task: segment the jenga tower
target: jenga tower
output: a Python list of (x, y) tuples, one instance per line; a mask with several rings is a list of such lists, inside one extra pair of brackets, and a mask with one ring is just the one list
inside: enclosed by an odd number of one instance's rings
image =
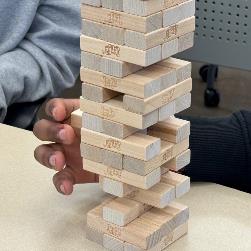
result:
[(101, 189), (113, 196), (89, 212), (87, 216), (87, 238), (98, 243), (108, 249), (116, 251), (162, 250), (188, 232), (189, 211), (187, 207), (174, 201), (190, 190), (190, 178), (176, 173), (190, 162), (189, 140), (190, 122), (173, 117), (175, 114), (189, 107), (191, 102), (192, 81), (191, 76), (191, 63), (170, 57), (193, 46), (195, 23), (195, 0), (82, 0), (81, 12), (82, 22), (81, 48), (82, 52), (82, 65), (81, 69), (82, 93), (80, 109), (82, 114), (81, 145), (81, 151), (84, 169), (99, 175)]

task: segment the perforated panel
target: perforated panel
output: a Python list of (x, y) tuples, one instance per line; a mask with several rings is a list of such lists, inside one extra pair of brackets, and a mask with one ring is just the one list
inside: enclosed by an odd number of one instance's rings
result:
[(182, 54), (181, 56), (189, 59), (211, 63), (250, 70), (251, 68), (251, 32), (250, 28), (251, 24), (251, 0), (196, 0), (196, 21), (195, 44), (194, 48)]

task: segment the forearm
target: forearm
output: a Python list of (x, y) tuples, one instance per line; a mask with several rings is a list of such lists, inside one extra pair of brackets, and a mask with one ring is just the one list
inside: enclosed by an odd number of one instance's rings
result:
[(251, 191), (250, 156), (251, 151), (250, 146), (251, 118), (251, 112), (239, 112), (225, 118), (188, 118), (191, 122), (191, 132), (190, 143), (192, 154), (191, 163), (184, 171), (187, 175), (191, 177), (192, 181), (204, 181), (213, 182), (224, 185), (247, 191)]

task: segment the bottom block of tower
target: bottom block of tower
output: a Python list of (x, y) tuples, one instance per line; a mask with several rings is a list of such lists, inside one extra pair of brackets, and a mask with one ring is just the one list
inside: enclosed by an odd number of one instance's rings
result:
[(184, 224), (188, 221), (189, 215), (189, 211), (187, 207), (178, 203), (172, 202), (170, 205), (163, 209), (152, 208), (136, 219), (125, 226), (121, 227), (112, 223), (105, 221), (102, 216), (103, 212), (103, 204), (97, 207), (90, 211), (87, 215), (87, 224), (89, 228), (94, 229), (99, 232), (109, 235), (121, 241), (129, 243), (132, 245), (146, 250), (154, 247), (161, 242), (162, 239), (169, 234), (171, 234), (178, 227)]

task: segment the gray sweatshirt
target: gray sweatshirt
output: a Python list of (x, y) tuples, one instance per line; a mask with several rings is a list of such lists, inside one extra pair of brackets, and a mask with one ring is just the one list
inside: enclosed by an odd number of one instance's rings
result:
[(15, 121), (17, 126), (26, 127), (34, 117), (40, 99), (57, 96), (64, 89), (72, 86), (79, 73), (80, 57), (79, 43), (80, 23), (80, 0), (0, 0), (0, 123), (6, 119), (7, 109), (11, 107), (15, 104), (15, 109), (8, 109), (8, 114), (11, 119)]

